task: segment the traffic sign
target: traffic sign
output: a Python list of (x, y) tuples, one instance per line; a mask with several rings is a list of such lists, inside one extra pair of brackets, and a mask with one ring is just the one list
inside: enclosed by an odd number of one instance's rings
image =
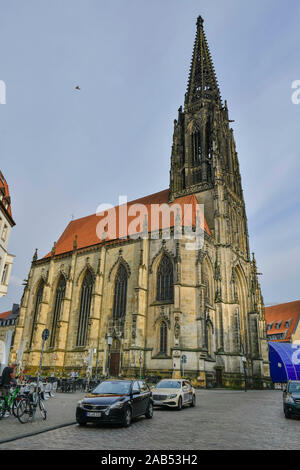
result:
[(49, 337), (50, 333), (48, 329), (44, 329), (42, 333), (42, 338), (45, 342)]

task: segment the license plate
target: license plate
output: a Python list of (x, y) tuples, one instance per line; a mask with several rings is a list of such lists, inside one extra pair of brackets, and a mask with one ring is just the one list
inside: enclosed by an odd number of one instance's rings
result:
[(101, 417), (102, 413), (100, 412), (88, 412), (85, 414), (89, 417)]
[(162, 404), (162, 401), (155, 400), (153, 401), (154, 405), (158, 405)]

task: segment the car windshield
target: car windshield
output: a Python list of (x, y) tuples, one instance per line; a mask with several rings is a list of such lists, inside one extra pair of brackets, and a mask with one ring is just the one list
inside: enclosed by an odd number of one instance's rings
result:
[(122, 394), (128, 394), (130, 391), (131, 382), (127, 381), (106, 381), (101, 383), (91, 392), (94, 394)]
[(296, 382), (298, 383), (290, 383), (288, 389), (289, 393), (300, 393), (300, 382)]
[(166, 388), (177, 389), (181, 388), (181, 382), (179, 381), (170, 381), (162, 380), (164, 381), (160, 381), (156, 386), (156, 388)]

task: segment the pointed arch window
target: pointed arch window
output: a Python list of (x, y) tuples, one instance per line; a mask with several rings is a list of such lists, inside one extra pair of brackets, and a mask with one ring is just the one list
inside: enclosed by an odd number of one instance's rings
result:
[(163, 321), (160, 325), (160, 354), (167, 354), (167, 326), (165, 322)]
[(201, 140), (200, 133), (198, 130), (191, 135), (191, 143), (192, 157), (192, 161), (193, 165), (197, 165), (201, 162), (202, 156), (201, 151)]
[(210, 320), (206, 322), (206, 327), (207, 345), (207, 349), (209, 357), (213, 357), (213, 327)]
[(184, 168), (181, 172), (181, 185), (182, 189), (185, 189), (186, 185), (185, 180), (185, 172)]
[(166, 254), (162, 258), (158, 268), (157, 277), (157, 292), (156, 301), (168, 301), (172, 302), (174, 297), (173, 273), (173, 265), (171, 260)]
[(235, 329), (236, 345), (237, 351), (240, 352), (241, 350), (241, 335), (240, 320), (240, 316), (238, 308), (235, 312)]
[(124, 319), (126, 312), (127, 294), (127, 290), (128, 274), (126, 269), (124, 265), (120, 264), (116, 275), (115, 282), (114, 295), (113, 316), (113, 320), (119, 320)]
[(35, 304), (34, 311), (32, 327), (29, 346), (30, 347), (32, 346), (34, 333), (35, 328), (37, 320), (39, 309), (40, 304), (42, 300), (43, 294), (44, 285), (44, 281), (41, 281), (36, 294)]
[(66, 286), (66, 281), (64, 276), (62, 275), (59, 280), (56, 290), (55, 299), (54, 309), (52, 323), (51, 333), (50, 340), (50, 344), (49, 342), (50, 347), (54, 347), (57, 330), (57, 325), (60, 315), (61, 308), (63, 299), (64, 299)]
[(87, 337), (88, 324), (90, 312), (92, 295), (93, 287), (93, 283), (94, 283), (92, 274), (88, 269), (83, 280), (81, 289), (80, 298), (80, 305), (78, 326), (76, 346), (85, 346)]

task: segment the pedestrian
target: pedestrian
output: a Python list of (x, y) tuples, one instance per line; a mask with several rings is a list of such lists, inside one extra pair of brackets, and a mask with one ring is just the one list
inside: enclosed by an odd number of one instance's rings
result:
[(12, 363), (11, 366), (6, 366), (3, 371), (2, 374), (2, 386), (6, 386), (15, 385), (17, 384), (16, 377), (16, 371), (17, 365), (16, 363)]
[(20, 384), (24, 384), (26, 381), (26, 377), (24, 373), (24, 370), (21, 370), (19, 375), (18, 378), (18, 383)]

